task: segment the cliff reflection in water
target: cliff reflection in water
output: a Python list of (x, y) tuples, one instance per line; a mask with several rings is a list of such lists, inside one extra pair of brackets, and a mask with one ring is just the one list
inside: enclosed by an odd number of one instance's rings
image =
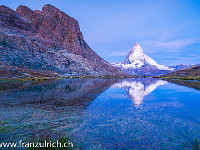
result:
[(77, 107), (86, 108), (99, 94), (103, 92), (108, 88), (114, 83), (117, 82), (117, 79), (63, 79), (61, 80), (52, 80), (36, 82), (17, 82), (13, 83), (13, 82), (0, 83), (0, 90), (2, 91), (0, 94), (1, 99), (0, 100), (0, 105), (3, 106), (28, 106), (40, 108), (40, 107), (48, 109), (52, 109), (60, 107), (64, 108), (69, 106), (72, 107)]
[(130, 79), (126, 79), (121, 81), (120, 82), (113, 85), (112, 86), (112, 87), (117, 88), (121, 88), (125, 89), (128, 95), (131, 99), (135, 105), (140, 105), (142, 103), (144, 96), (148, 95), (150, 93), (155, 90), (158, 86), (162, 85), (167, 84), (167, 81), (159, 80), (161, 79), (147, 78), (134, 78)]
[(94, 100), (103, 92), (110, 87), (110, 86), (118, 81), (118, 79), (96, 79), (71, 79), (49, 80), (45, 81), (33, 82), (29, 81), (17, 82), (0, 82), (0, 119), (3, 123), (1, 125), (0, 138), (0, 142), (4, 141), (10, 142), (11, 137), (15, 141), (23, 140), (32, 139), (32, 135), (37, 138), (44, 137), (50, 134), (54, 137), (59, 136), (57, 133), (69, 134), (73, 134), (79, 127), (84, 120), (82, 119), (81, 115), (86, 109), (90, 103)]

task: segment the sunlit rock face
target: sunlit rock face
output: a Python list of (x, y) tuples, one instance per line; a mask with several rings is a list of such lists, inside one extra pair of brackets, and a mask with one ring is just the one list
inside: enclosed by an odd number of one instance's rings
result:
[(162, 85), (167, 84), (167, 82), (162, 80), (149, 78), (140, 79), (136, 78), (137, 79), (129, 79), (123, 80), (120, 82), (113, 85), (112, 87), (117, 88), (121, 88), (125, 89), (128, 95), (131, 99), (135, 105), (140, 105), (142, 103), (144, 96), (148, 95), (150, 93), (155, 90), (158, 86)]
[(25, 6), (19, 6), (15, 11), (3, 5), (0, 6), (0, 61), (0, 77), (11, 77), (26, 76), (27, 72), (31, 76), (36, 76), (37, 73), (40, 76), (55, 76), (55, 74), (59, 76), (70, 76), (74, 74), (79, 76), (119, 75), (126, 75), (119, 69), (114, 67), (102, 58), (91, 49), (84, 39), (77, 20), (69, 16), (62, 11), (51, 5), (48, 4), (43, 6), (41, 11), (37, 10), (32, 10)]

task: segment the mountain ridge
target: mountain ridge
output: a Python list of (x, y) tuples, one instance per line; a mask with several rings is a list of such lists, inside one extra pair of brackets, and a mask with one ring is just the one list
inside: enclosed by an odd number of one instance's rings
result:
[[(39, 74), (43, 73), (49, 76), (54, 76), (55, 74), (61, 76), (71, 76), (74, 72), (78, 76), (84, 76), (119, 75), (126, 75), (119, 69), (114, 67), (106, 61), (93, 51), (85, 41), (79, 27), (78, 21), (51, 5), (47, 4), (48, 5), (43, 6), (41, 11), (37, 10), (32, 10), (25, 6), (19, 6), (15, 11), (5, 6), (0, 6), (0, 33), (0, 61), (1, 69), (6, 69), (8, 66), (16, 71), (21, 72), (19, 68), (24, 70), (26, 72), (35, 72)], [(23, 72), (21, 75), (23, 76)]]
[(197, 66), (185, 69), (183, 69), (172, 72), (162, 75), (162, 77), (191, 77), (200, 78), (200, 65)]
[(144, 53), (142, 49), (137, 42), (136, 42), (131, 50), (127, 55), (126, 59), (120, 63), (112, 63), (112, 65), (121, 69), (128, 74), (133, 75), (158, 75), (170, 72), (171, 71), (173, 71), (173, 68), (170, 68), (166, 66), (162, 65), (160, 65), (151, 58), (145, 54)]
[(181, 70), (181, 69), (185, 69), (193, 67), (200, 65), (200, 64), (193, 64), (189, 65), (185, 64), (178, 64), (180, 65), (169, 66), (170, 68), (174, 68), (174, 71)]

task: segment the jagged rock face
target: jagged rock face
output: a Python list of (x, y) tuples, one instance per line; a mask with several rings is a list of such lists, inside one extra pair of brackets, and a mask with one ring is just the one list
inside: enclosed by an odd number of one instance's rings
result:
[(151, 58), (145, 54), (144, 53), (142, 49), (137, 42), (128, 54), (126, 58), (123, 62), (119, 63), (113, 63), (113, 66), (115, 66), (122, 69), (122, 70), (128, 74), (133, 75), (158, 75), (162, 74), (167, 73), (173, 70), (172, 68), (168, 68), (167, 66), (160, 65), (157, 63)]
[(19, 15), (18, 13), (17, 13), (13, 10), (5, 6), (0, 6), (0, 21), (1, 25), (8, 28), (12, 28), (14, 27), (18, 29), (29, 31), (32, 31), (33, 30), (29, 23), (25, 22)]
[(58, 44), (61, 48), (65, 48), (69, 50), (71, 52), (75, 54), (82, 55), (83, 55), (87, 52), (84, 52), (88, 47), (85, 48), (84, 43), (85, 45), (83, 38), (81, 31), (80, 31), (78, 23), (74, 18), (70, 17), (63, 12), (59, 10), (53, 6), (49, 5), (45, 5), (42, 9), (42, 11), (35, 11), (35, 12), (31, 10), (25, 6), (19, 6), (16, 11), (19, 14), (23, 17), (28, 19), (28, 21), (37, 33), (39, 35), (43, 38), (58, 43)]
[(122, 71), (114, 67), (104, 60), (93, 51), (84, 40), (77, 21), (63, 12), (53, 6), (49, 5), (45, 5), (42, 9), (42, 11), (37, 10), (33, 11), (29, 8), (25, 6), (19, 6), (16, 10), (16, 12), (9, 8), (5, 6), (0, 6), (0, 32), (1, 30), (0, 38), (1, 38), (0, 42), (1, 64), (5, 65), (5, 64), (21, 68), (33, 69), (35, 71), (43, 72), (48, 71), (61, 74), (76, 72), (79, 74), (90, 75), (125, 75)]
[(34, 30), (35, 31), (37, 31), (39, 28), (42, 22), (42, 20), (41, 16), (36, 13), (29, 8), (25, 6), (19, 6), (16, 10), (17, 13), (22, 17), (26, 18), (28, 22), (29, 22), (31, 26)]

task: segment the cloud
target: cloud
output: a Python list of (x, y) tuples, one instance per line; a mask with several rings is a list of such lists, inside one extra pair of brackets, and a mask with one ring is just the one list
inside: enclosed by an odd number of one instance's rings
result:
[(141, 42), (146, 45), (149, 45), (149, 47), (153, 47), (151, 46), (155, 47), (160, 48), (180, 49), (192, 44), (194, 44), (198, 42), (200, 42), (200, 39), (198, 38), (194, 38), (190, 39), (179, 40), (171, 41), (152, 41), (154, 40), (145, 41)]
[(128, 51), (122, 51), (116, 52), (112, 52), (106, 56), (114, 56), (112, 57), (119, 56), (127, 56), (127, 55), (130, 50)]

